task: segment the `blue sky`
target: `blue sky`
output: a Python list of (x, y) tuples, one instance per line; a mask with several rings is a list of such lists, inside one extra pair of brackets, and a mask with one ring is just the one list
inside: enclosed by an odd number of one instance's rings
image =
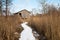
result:
[[(11, 12), (14, 12), (12, 13), (20, 11), (21, 10), (26, 9), (30, 11), (34, 8), (39, 9), (40, 7), (38, 1), (39, 0), (13, 0), (13, 2), (11, 3), (13, 3), (11, 8)], [(59, 0), (47, 0), (47, 3), (56, 5), (57, 7), (57, 3), (60, 3)]]

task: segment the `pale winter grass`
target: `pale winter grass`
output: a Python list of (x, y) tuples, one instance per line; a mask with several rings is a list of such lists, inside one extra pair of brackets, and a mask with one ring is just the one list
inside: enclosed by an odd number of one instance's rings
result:
[(51, 9), (47, 12), (49, 13), (44, 14), (40, 14), (36, 16), (33, 16), (30, 18), (29, 25), (37, 31), (40, 35), (44, 35), (47, 39), (48, 40), (60, 40), (60, 10), (55, 9)]
[[(19, 33), (20, 34), (23, 29), (20, 25), (21, 23), (22, 22), (20, 17), (16, 15), (12, 16), (6, 16), (8, 17), (4, 16), (0, 16), (0, 40), (17, 40), (19, 37), (20, 36)], [(16, 35), (14, 33), (17, 32), (18, 34)], [(19, 36), (16, 36), (18, 35), (19, 35)]]

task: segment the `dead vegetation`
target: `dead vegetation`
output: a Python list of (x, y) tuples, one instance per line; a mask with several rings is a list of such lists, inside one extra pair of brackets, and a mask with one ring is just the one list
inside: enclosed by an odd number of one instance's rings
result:
[[(9, 17), (4, 16), (0, 16), (0, 40), (19, 40), (17, 39), (21, 36), (19, 35), (23, 29), (20, 25), (22, 21), (20, 17), (20, 16), (15, 15), (13, 16), (7, 16)], [(18, 33), (17, 35), (15, 34)]]
[(44, 14), (40, 14), (36, 16), (32, 16), (29, 23), (31, 27), (35, 29), (40, 35), (43, 35), (44, 34), (47, 39), (48, 40), (60, 40), (60, 10), (55, 8), (56, 7), (51, 7), (53, 8), (50, 8), (48, 12)]

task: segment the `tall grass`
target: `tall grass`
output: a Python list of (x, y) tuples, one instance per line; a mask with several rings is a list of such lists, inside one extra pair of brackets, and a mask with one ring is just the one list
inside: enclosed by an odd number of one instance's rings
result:
[(8, 17), (4, 16), (0, 16), (0, 40), (17, 40), (19, 38), (16, 38), (14, 33), (17, 32), (19, 35), (23, 29), (20, 25), (22, 21), (20, 17), (16, 15), (12, 16), (6, 16)]
[(40, 14), (36, 16), (32, 16), (29, 24), (30, 24), (30, 26), (36, 30), (40, 35), (44, 33), (45, 37), (46, 35), (47, 40), (60, 40), (60, 10), (58, 8), (58, 11), (55, 7), (51, 7), (53, 8), (48, 9), (48, 12), (44, 14)]

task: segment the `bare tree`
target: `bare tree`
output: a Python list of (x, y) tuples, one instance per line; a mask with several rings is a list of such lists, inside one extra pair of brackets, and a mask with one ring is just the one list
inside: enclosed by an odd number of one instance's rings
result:
[(42, 12), (45, 13), (46, 13), (47, 9), (46, 11), (47, 4), (46, 3), (47, 0), (38, 0), (39, 3), (42, 7)]
[(9, 9), (8, 11), (10, 4), (11, 6), (12, 0), (0, 0), (1, 5), (0, 6), (0, 10), (6, 11), (5, 12), (6, 17), (9, 13), (8, 14)]
[(9, 13), (7, 12), (9, 11), (8, 8), (10, 6), (11, 2), (11, 0), (6, 0), (6, 17)]
[(0, 0), (0, 15), (2, 15), (2, 0)]

